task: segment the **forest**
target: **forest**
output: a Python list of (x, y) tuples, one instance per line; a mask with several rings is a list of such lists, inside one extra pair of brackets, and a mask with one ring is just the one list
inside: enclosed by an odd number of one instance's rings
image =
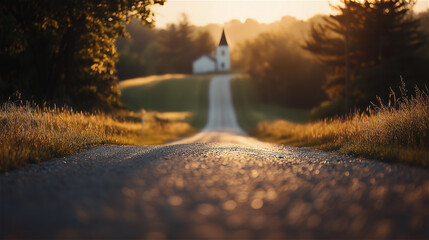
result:
[(425, 89), (429, 75), (427, 69), (429, 65), (428, 32), (428, 11), (415, 15), (412, 11), (413, 2), (398, 0), (389, 1), (343, 1), (342, 5), (336, 6), (338, 14), (323, 17), (312, 23), (307, 35), (303, 38), (293, 32), (279, 33), (264, 33), (240, 45), (242, 55), (240, 60), (256, 85), (261, 99), (289, 107), (313, 107), (312, 118), (332, 117), (336, 115), (349, 113), (355, 110), (364, 110), (371, 102), (376, 103), (379, 99), (386, 103), (389, 96), (389, 88), (397, 89), (401, 84), (401, 78), (411, 91), (415, 86)]
[(402, 82), (410, 88), (418, 87), (425, 89), (429, 75), (427, 68), (429, 64), (429, 54), (427, 19), (428, 11), (414, 17), (412, 10), (414, 1), (396, 0), (388, 1), (344, 1), (342, 5), (336, 7), (338, 14), (325, 17), (323, 23), (312, 27), (310, 34), (303, 47), (312, 54), (327, 71), (325, 80), (322, 86), (329, 99), (316, 110), (320, 112), (321, 116), (334, 114), (340, 112), (347, 113), (355, 109), (365, 109), (371, 102), (375, 104), (379, 100), (386, 102), (389, 97), (389, 88), (398, 89)]
[(201, 55), (209, 53), (215, 49), (215, 42), (209, 32), (196, 29), (189, 21), (187, 15), (183, 14), (177, 23), (171, 23), (164, 29), (151, 29), (147, 26), (143, 26), (138, 21), (134, 19), (128, 24), (126, 28), (128, 36), (117, 39), (116, 45), (119, 53), (119, 60), (117, 66), (119, 80), (149, 75), (168, 73), (191, 73), (192, 69), (192, 62)]
[[(401, 0), (388, 1), (345, 1), (335, 7), (337, 14), (326, 16), (317, 15), (305, 21), (286, 16), (274, 23), (266, 24), (249, 19), (244, 22), (233, 20), (224, 24), (231, 50), (232, 67), (237, 70), (245, 70), (257, 87), (259, 100), (293, 108), (313, 108), (312, 117), (316, 119), (365, 109), (371, 102), (377, 102), (377, 96), (382, 100), (387, 100), (390, 87), (397, 88), (403, 80), (410, 89), (416, 86), (424, 89), (429, 75), (427, 68), (429, 64), (428, 47), (428, 11), (416, 14), (412, 10), (413, 2)], [(178, 22), (170, 24), (166, 29), (152, 30), (132, 21), (127, 27), (130, 37), (118, 39), (117, 44), (119, 53), (118, 74), (120, 79), (171, 72), (190, 73), (191, 62), (202, 54), (212, 51), (217, 43), (222, 26), (214, 24), (203, 26), (193, 26), (184, 15)]]
[(0, 72), (0, 101), (4, 102), (15, 95), (20, 95), (23, 100), (30, 100), (37, 103), (42, 103), (72, 106), (77, 109), (91, 110), (96, 109), (108, 110), (120, 106), (117, 84), (116, 65), (118, 55), (115, 45), (116, 38), (125, 35), (125, 25), (131, 18), (135, 18), (144, 25), (151, 26), (153, 22), (153, 13), (150, 7), (154, 5), (162, 5), (164, 0), (145, 1), (133, 0), (103, 0), (99, 1), (81, 0), (64, 1), (50, 0), (40, 0), (36, 1), (28, 0), (5, 0), (0, 2), (0, 62), (2, 66)]
[[(335, 7), (336, 13), (329, 16), (317, 15), (305, 21), (288, 16), (270, 24), (260, 23), (250, 18), (243, 22), (232, 20), (223, 25), (211, 24), (204, 26), (194, 26), (184, 13), (175, 23), (168, 24), (166, 28), (153, 28), (153, 14), (148, 7), (153, 3), (134, 1), (103, 1), (98, 4), (86, 0), (61, 2), (45, 0), (37, 4), (31, 1), (26, 4), (19, 4), (14, 1), (2, 1), (0, 8), (1, 44), (0, 61), (3, 67), (0, 72), (0, 100), (5, 101), (18, 92), (25, 98), (41, 103), (45, 102), (72, 106), (77, 109), (111, 109), (121, 106), (117, 84), (118, 80), (164, 73), (191, 73), (192, 61), (201, 55), (213, 51), (219, 40), (221, 29), (225, 29), (230, 46), (232, 66), (235, 70), (246, 71), (258, 89), (258, 97), (262, 101), (292, 108), (313, 108), (313, 118), (322, 118), (351, 112), (356, 109), (364, 109), (379, 96), (383, 101), (388, 98), (388, 88), (400, 86), (401, 78), (410, 89), (417, 85), (424, 90), (429, 74), (426, 68), (429, 64), (428, 48), (428, 11), (416, 14), (412, 11), (413, 1), (402, 0), (376, 1), (344, 1)], [(152, 4), (164, 4), (162, 0)]]

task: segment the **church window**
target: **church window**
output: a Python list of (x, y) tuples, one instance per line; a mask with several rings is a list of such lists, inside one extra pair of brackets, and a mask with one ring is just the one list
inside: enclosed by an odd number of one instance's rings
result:
[(224, 69), (225, 68), (225, 64), (223, 63), (221, 63), (221, 69)]
[(225, 51), (223, 49), (221, 52), (222, 57), (223, 56), (225, 56)]

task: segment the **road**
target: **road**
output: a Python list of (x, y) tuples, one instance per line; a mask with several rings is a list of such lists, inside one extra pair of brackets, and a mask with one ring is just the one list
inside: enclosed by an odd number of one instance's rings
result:
[(1, 203), (0, 238), (136, 238), (149, 239), (196, 238), (261, 239), (310, 238), (429, 238), (429, 170), (327, 153), (322, 151), (263, 143), (246, 135), (238, 126), (231, 101), (229, 82), (232, 75), (214, 77), (210, 85), (210, 106), (207, 126), (199, 133), (193, 137), (157, 146), (103, 146), (63, 158), (54, 159), (37, 165), (30, 165), (19, 170), (0, 175)]

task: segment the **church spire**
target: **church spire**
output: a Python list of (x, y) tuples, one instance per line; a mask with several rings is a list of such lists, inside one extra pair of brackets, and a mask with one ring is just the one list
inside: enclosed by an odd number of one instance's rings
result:
[(219, 43), (219, 46), (223, 45), (228, 46), (228, 45), (225, 35), (224, 29), (223, 28), (221, 39)]

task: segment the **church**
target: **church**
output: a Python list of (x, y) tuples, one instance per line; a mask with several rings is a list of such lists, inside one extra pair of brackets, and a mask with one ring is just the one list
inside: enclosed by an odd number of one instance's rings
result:
[(193, 62), (193, 73), (204, 73), (211, 72), (230, 71), (230, 56), (229, 49), (224, 30), (223, 29), (221, 38), (216, 50), (213, 54), (207, 54), (200, 57)]

